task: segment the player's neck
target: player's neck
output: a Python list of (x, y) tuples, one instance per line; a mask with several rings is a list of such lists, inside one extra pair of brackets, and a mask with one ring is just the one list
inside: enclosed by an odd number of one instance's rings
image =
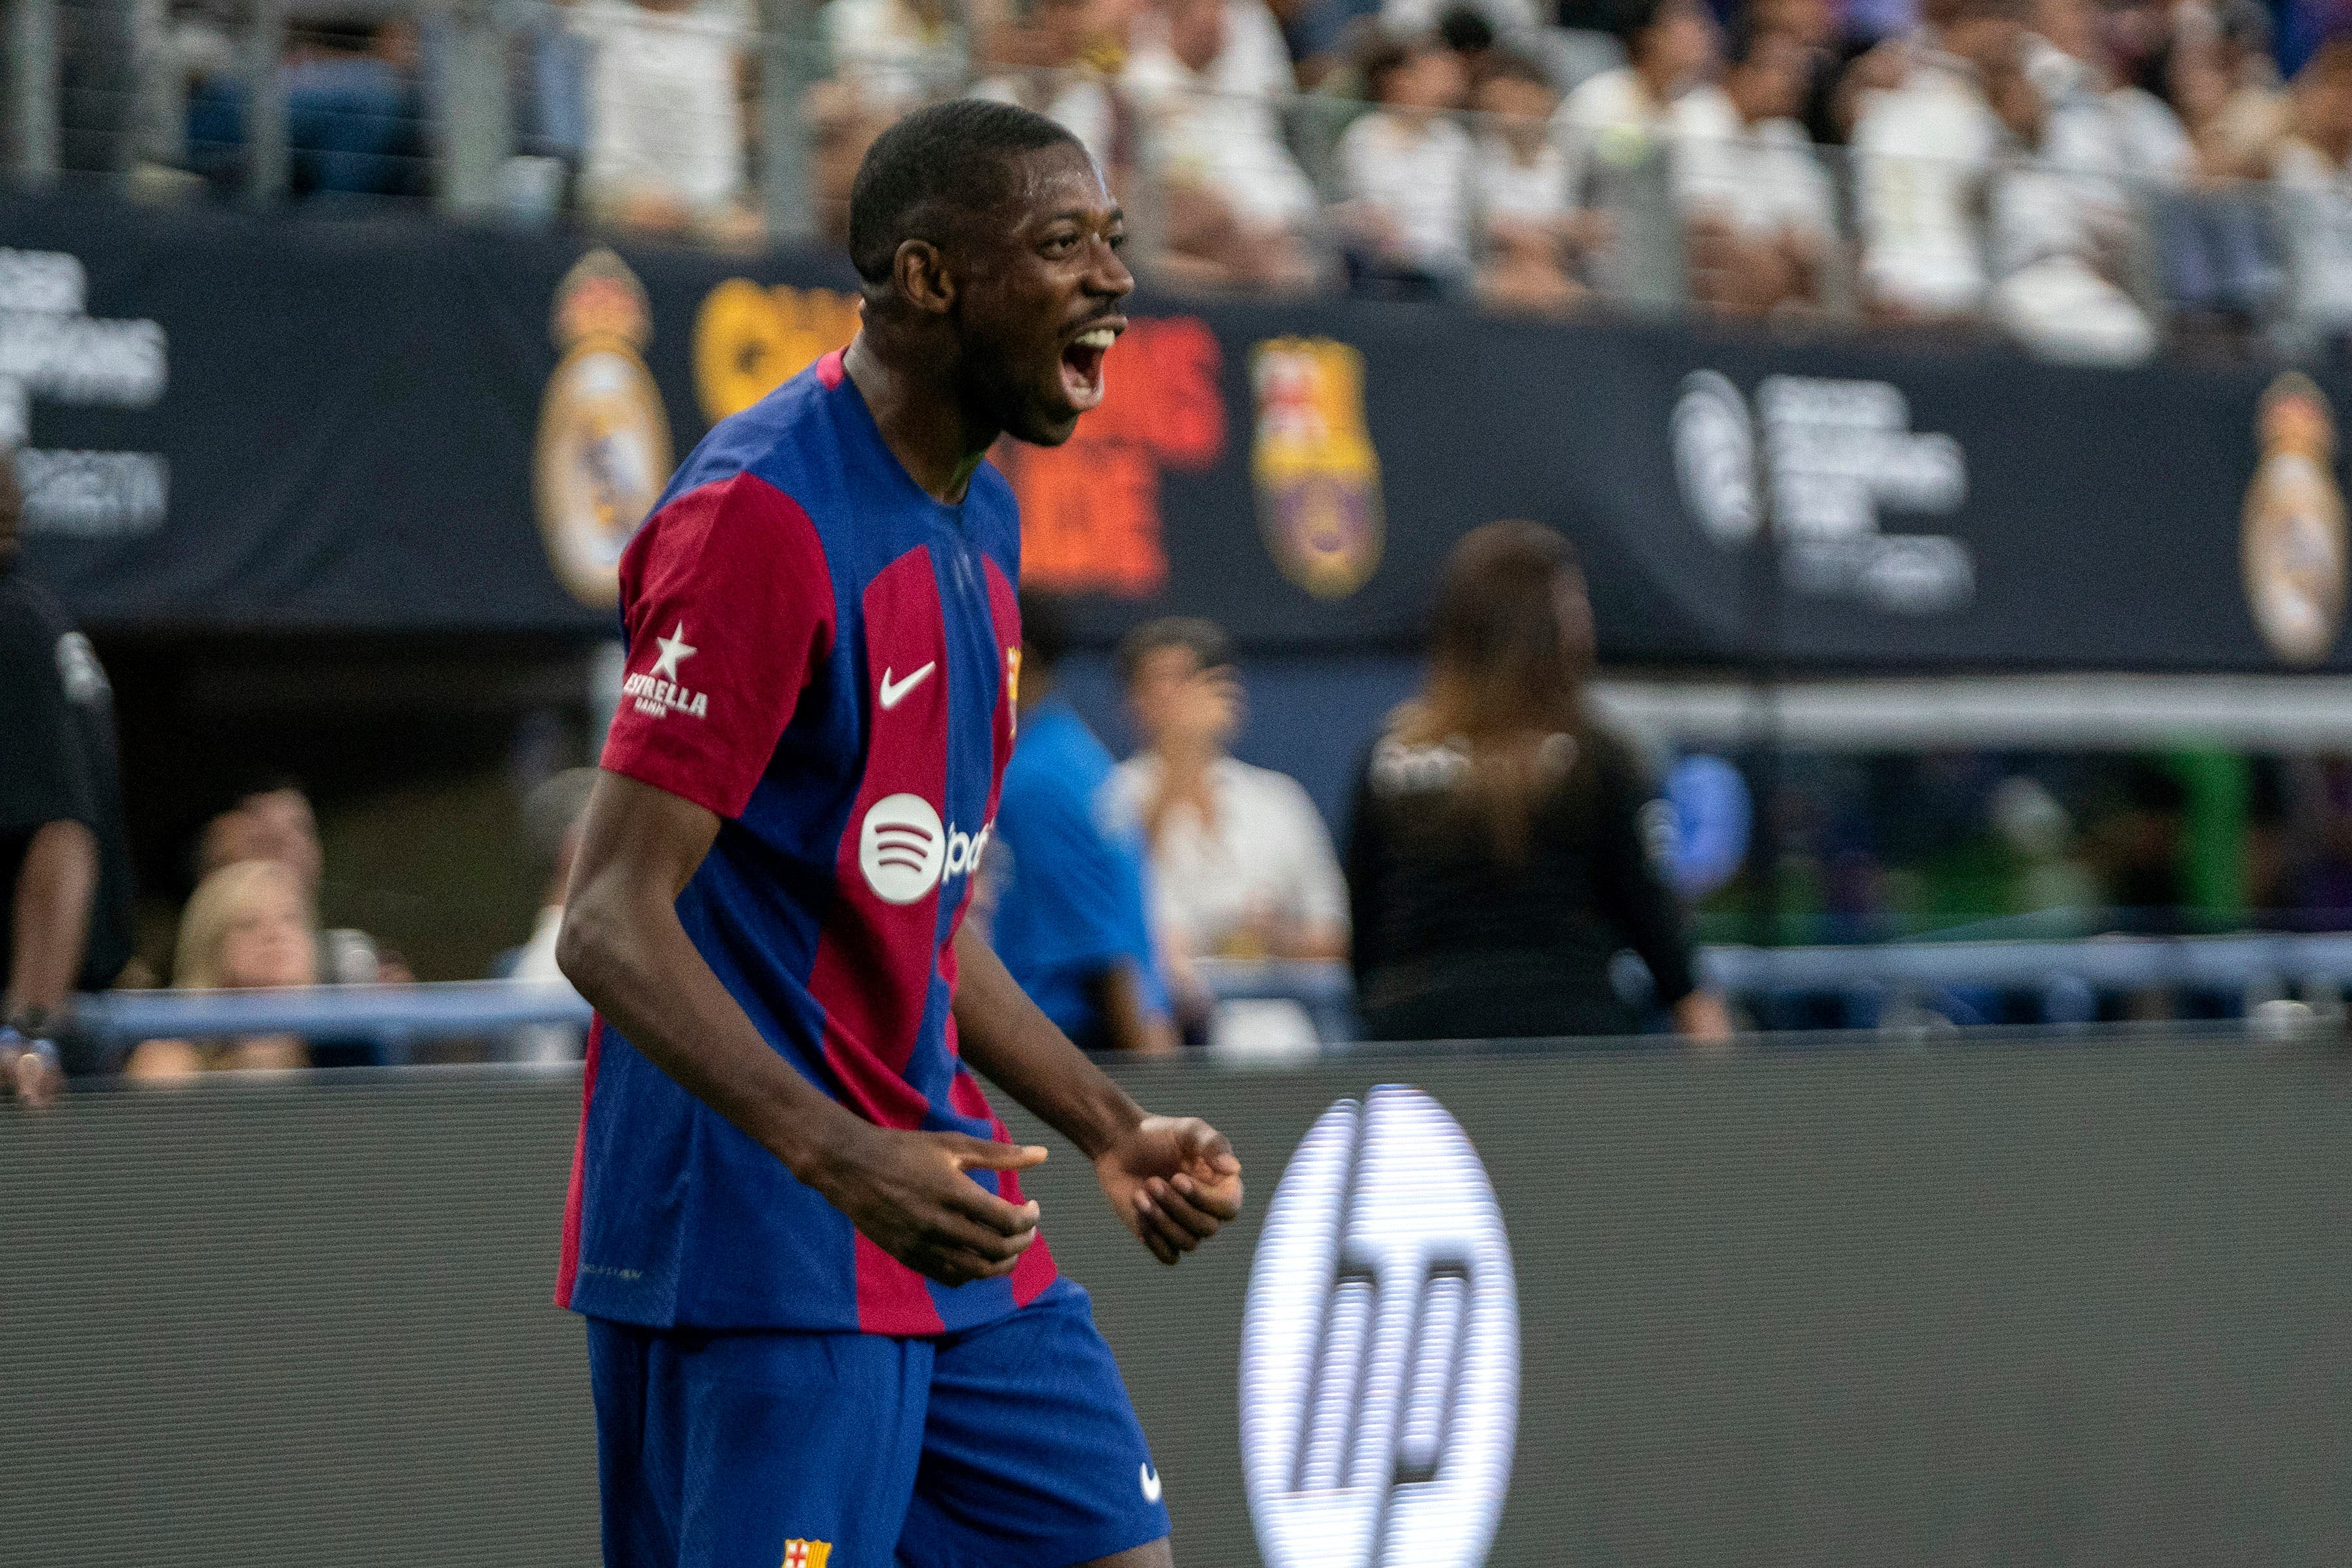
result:
[(947, 506), (962, 502), (972, 476), (999, 432), (974, 430), (961, 400), (946, 376), (911, 373), (902, 363), (888, 363), (862, 331), (844, 354), (844, 367), (866, 405), (886, 445), (919, 488)]

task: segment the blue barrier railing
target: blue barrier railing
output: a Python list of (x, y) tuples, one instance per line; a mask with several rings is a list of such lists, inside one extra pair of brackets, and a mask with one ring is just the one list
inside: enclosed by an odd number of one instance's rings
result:
[[(1723, 993), (1755, 1002), (1787, 996), (1928, 996), (1966, 990), (2034, 994), (2043, 999), (2044, 1022), (2083, 1022), (2084, 1002), (2102, 994), (2198, 991), (2256, 999), (2300, 992), (2338, 994), (2352, 983), (2352, 934), (1927, 942), (1864, 947), (1708, 947), (1699, 954), (1700, 972)], [(116, 992), (84, 999), (76, 1015), (77, 1030), (103, 1048), (119, 1051), (144, 1039), (281, 1033), (373, 1041), (386, 1061), (400, 1062), (416, 1042), (497, 1037), (537, 1026), (585, 1026), (590, 1008), (565, 986), (501, 981), (354, 986), (249, 992)], [(1201, 964), (1201, 975), (1220, 1000), (1289, 999), (1305, 1008), (1327, 1044), (1349, 1038), (1353, 996), (1348, 971), (1338, 963), (1226, 961)]]

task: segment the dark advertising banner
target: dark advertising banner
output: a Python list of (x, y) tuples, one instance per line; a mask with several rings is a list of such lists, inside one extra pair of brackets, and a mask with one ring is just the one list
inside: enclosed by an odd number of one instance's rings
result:
[[(1507, 321), (1438, 307), (1145, 298), (1109, 362), (1109, 398), (1066, 447), (1001, 452), (1022, 499), (1029, 578), (1085, 595), (1081, 629), (1099, 641), (1150, 613), (1210, 614), (1258, 649), (1391, 649), (1412, 643), (1445, 551), (1470, 527), (1515, 517), (1559, 526), (1584, 552), (1608, 658), (1720, 666), (1775, 658), (1799, 668), (2352, 669), (2343, 627), (2347, 552), (2335, 412), (2352, 383), (2251, 370), (2059, 368), (1990, 348), (1935, 352), (1851, 339), (1792, 342), (1664, 323)], [(611, 562), (674, 463), (710, 426), (855, 331), (845, 263), (604, 247), (580, 237), (34, 201), (0, 205), (0, 436), (24, 435), (34, 565), (85, 619), (105, 626), (600, 632), (610, 625)]]
[[(1019, 1114), (1013, 1133), (1053, 1147), (1028, 1189), (1063, 1271), (1086, 1284), (1142, 1415), (1184, 1563), (1298, 1568), (1759, 1568), (1780, 1564), (2317, 1564), (2352, 1561), (2352, 1254), (2341, 1245), (2352, 1097), (2340, 1054), (2141, 1038), (2120, 1044), (1788, 1054), (1705, 1063), (1660, 1055), (1392, 1055), (1270, 1072), (1174, 1065), (1125, 1075), (1146, 1105), (1211, 1118), (1237, 1145), (1250, 1194), (1244, 1219), (1173, 1270), (1160, 1267), (1108, 1215), (1085, 1161)], [(301, 1082), (80, 1096), (47, 1118), (0, 1117), (0, 1168), (29, 1200), (0, 1205), (5, 1398), (0, 1433), (0, 1560), (54, 1568), (580, 1564), (596, 1559), (594, 1447), (580, 1322), (550, 1305), (578, 1081), (483, 1074), (360, 1087)]]

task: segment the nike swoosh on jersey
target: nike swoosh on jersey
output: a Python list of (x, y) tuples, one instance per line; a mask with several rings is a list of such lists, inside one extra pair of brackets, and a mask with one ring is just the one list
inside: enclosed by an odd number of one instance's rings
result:
[(1163, 1489), (1163, 1483), (1148, 1462), (1139, 1467), (1139, 1477), (1140, 1489), (1147, 1502), (1156, 1503), (1160, 1500)]
[(895, 708), (907, 694), (934, 671), (936, 660), (925, 664), (894, 683), (891, 670), (887, 667), (878, 689), (879, 705), (886, 710)]

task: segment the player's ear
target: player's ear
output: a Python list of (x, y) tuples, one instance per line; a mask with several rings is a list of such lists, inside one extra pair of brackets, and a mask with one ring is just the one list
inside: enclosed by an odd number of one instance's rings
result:
[(894, 281), (897, 290), (917, 312), (945, 315), (953, 306), (955, 291), (942, 247), (928, 240), (910, 238), (901, 242), (893, 258)]

